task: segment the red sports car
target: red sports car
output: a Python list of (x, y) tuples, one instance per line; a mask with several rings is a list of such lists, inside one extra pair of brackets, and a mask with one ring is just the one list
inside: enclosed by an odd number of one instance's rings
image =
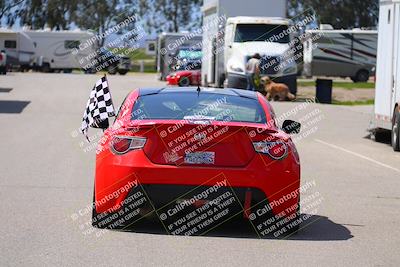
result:
[(236, 89), (193, 88), (136, 89), (128, 95), (121, 107), (114, 124), (106, 130), (97, 150), (93, 213), (92, 224), (99, 228), (117, 229), (130, 227), (140, 220), (155, 219), (162, 223), (167, 233), (177, 235), (201, 235), (235, 218), (241, 218), (252, 224), (259, 235), (273, 234), (279, 236), (296, 231), (299, 226), (299, 197), (300, 169), (299, 156), (289, 134), (299, 134), (300, 124), (293, 121), (284, 121), (282, 128), (277, 125), (273, 109), (267, 100), (260, 93)]
[(177, 71), (173, 73), (172, 73), (166, 77), (167, 83), (169, 85), (178, 85), (182, 87), (184, 87), (192, 85), (200, 85), (201, 81), (201, 70), (180, 70), (182, 71)]

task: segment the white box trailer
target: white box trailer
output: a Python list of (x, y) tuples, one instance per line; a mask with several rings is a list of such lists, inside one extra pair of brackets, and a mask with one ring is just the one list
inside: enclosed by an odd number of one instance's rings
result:
[[(94, 35), (93, 33), (85, 31), (51, 31), (39, 30), (35, 31), (31, 30), (32, 31), (23, 31), (23, 33), (30, 37), (34, 43), (35, 47), (35, 60), (34, 67), (46, 72), (57, 70), (64, 70), (65, 72), (69, 72), (73, 69), (80, 69), (84, 67), (79, 61), (85, 58), (96, 57), (93, 56), (97, 49), (97, 44), (96, 40), (91, 40)], [(84, 64), (87, 64), (87, 60), (83, 60)], [(80, 44), (84, 49), (79, 49)], [(72, 52), (77, 51), (77, 54)]]
[(23, 32), (19, 32), (7, 29), (0, 29), (0, 51), (3, 51), (7, 55), (6, 64), (8, 68), (29, 69), (34, 60), (35, 56), (35, 49), (33, 40)]
[[(286, 19), (287, 7), (287, 0), (205, 0), (202, 10), (203, 14), (203, 48), (202, 71), (202, 84), (206, 86), (210, 85), (221, 87), (225, 84), (229, 87), (240, 88), (245, 88), (247, 84), (245, 73), (245, 67), (247, 60), (257, 52), (264, 58), (276, 62), (290, 49), (289, 45), (290, 37), (286, 36), (279, 40), (272, 41), (271, 35), (278, 35), (290, 26), (290, 21)], [(266, 69), (262, 75), (267, 75), (279, 82), (284, 82), (288, 84), (292, 92), (296, 93), (296, 86), (297, 66), (294, 61), (284, 67), (277, 70), (270, 68)]]
[(196, 50), (201, 49), (202, 43), (202, 36), (194, 33), (162, 33), (158, 36), (157, 45), (157, 71), (159, 74), (159, 80), (165, 80), (170, 73), (174, 71), (173, 66), (175, 62), (176, 52), (182, 47), (187, 47)]
[(355, 29), (353, 30), (307, 30), (304, 42), (304, 64), (303, 75), (308, 76), (349, 77), (355, 82), (366, 82), (375, 72), (378, 36), (378, 32), (373, 30), (367, 30)]
[(374, 129), (375, 137), (379, 137), (380, 129), (392, 130), (392, 145), (395, 152), (400, 150), (399, 136), (400, 112), (400, 0), (380, 0), (379, 30), (377, 66), (376, 77), (375, 110), (375, 116), (372, 127)]

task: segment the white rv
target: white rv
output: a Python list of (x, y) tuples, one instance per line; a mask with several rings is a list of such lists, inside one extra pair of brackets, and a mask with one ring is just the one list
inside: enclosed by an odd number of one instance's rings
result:
[(378, 35), (378, 31), (356, 29), (352, 30), (321, 30), (307, 30), (304, 42), (304, 67), (303, 74), (306, 76), (320, 76), (343, 77), (349, 77), (355, 82), (364, 82), (368, 81), (369, 77), (374, 74), (376, 63), (377, 43)]
[(281, 58), (285, 58), (285, 54), (290, 50), (289, 43), (291, 39), (287, 34), (282, 34), (282, 38), (276, 39), (271, 37), (278, 36), (288, 29), (290, 22), (286, 18), (287, 1), (283, 0), (205, 0), (203, 8), (203, 49), (202, 72), (202, 82), (205, 86), (210, 85), (221, 87), (226, 83), (227, 87), (240, 88), (246, 88), (247, 82), (245, 74), (245, 66), (248, 59), (256, 53), (260, 54), (265, 62), (262, 66), (267, 66), (271, 62), (275, 62), (269, 67), (261, 68), (261, 74), (271, 76), (275, 81), (287, 83), (294, 94), (297, 90), (296, 80), (297, 72), (297, 62), (290, 62), (283, 67), (279, 68)]
[(162, 33), (158, 36), (157, 45), (157, 71), (159, 74), (159, 79), (164, 81), (170, 73), (174, 71), (174, 64), (176, 63), (176, 59), (177, 53), (181, 47), (185, 47), (192, 50), (196, 50), (201, 49), (202, 41), (202, 36), (192, 33)]
[(8, 68), (29, 69), (34, 60), (35, 48), (33, 40), (23, 32), (18, 32), (7, 29), (0, 29), (0, 51), (4, 51), (7, 59), (6, 64)]
[[(80, 69), (84, 67), (79, 61), (83, 58), (90, 58), (93, 53), (98, 49), (95, 41), (88, 41), (94, 36), (92, 33), (84, 31), (52, 31), (38, 30), (36, 31), (23, 31), (22, 33), (30, 37), (34, 43), (35, 47), (35, 58), (34, 67), (46, 72), (57, 70), (62, 70), (66, 72), (69, 72), (76, 68)], [(86, 42), (91, 45), (84, 45), (85, 49), (79, 49), (79, 45)], [(73, 51), (77, 51), (79, 53), (73, 53)]]
[(375, 111), (375, 119), (373, 125), (375, 136), (377, 139), (380, 134), (380, 129), (392, 130), (392, 146), (395, 151), (400, 151), (400, 61), (400, 0), (380, 0), (379, 28), (378, 49), (376, 80)]

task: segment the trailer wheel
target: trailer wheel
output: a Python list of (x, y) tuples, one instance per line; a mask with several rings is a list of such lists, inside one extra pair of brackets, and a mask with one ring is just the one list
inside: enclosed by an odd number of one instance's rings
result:
[(357, 83), (358, 82), (367, 82), (369, 79), (370, 74), (369, 71), (365, 70), (362, 70), (358, 71), (355, 77), (352, 77), (353, 82)]
[(398, 108), (396, 108), (392, 128), (392, 146), (394, 151), (400, 151), (400, 114), (398, 110)]
[(47, 73), (51, 72), (50, 64), (48, 63), (44, 63), (42, 67), (41, 66), (41, 71), (45, 73)]

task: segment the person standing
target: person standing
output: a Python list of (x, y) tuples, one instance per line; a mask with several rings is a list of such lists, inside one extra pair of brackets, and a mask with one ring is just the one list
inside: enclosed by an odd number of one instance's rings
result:
[(256, 90), (255, 81), (254, 82), (255, 76), (259, 74), (259, 66), (261, 57), (260, 54), (257, 53), (253, 55), (251, 59), (249, 59), (246, 65), (246, 72), (247, 84), (247, 88), (245, 89), (254, 91)]

